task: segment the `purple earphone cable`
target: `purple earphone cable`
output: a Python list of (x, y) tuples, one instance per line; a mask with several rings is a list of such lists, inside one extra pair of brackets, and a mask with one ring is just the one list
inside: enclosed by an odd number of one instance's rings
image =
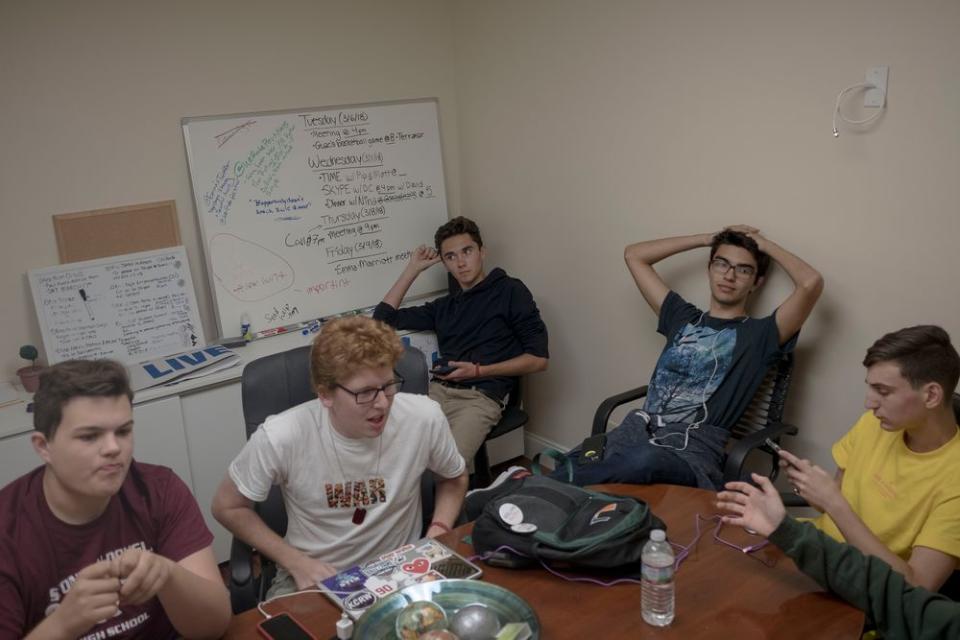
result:
[[(695, 534), (692, 540), (686, 545), (673, 542), (669, 543), (677, 550), (675, 561), (674, 570), (678, 571), (682, 563), (696, 546), (703, 534), (701, 522), (716, 522), (712, 535), (714, 544), (719, 543), (742, 552), (769, 567), (773, 567), (777, 561), (769, 562), (759, 557), (752, 555), (753, 552), (763, 548), (770, 544), (769, 539), (743, 548), (739, 546), (721, 538), (719, 533), (723, 526), (722, 516), (717, 514), (710, 516), (703, 516), (698, 513), (695, 517)], [(641, 580), (629, 578), (622, 578), (609, 581), (605, 581), (585, 576), (571, 576), (565, 575), (553, 569), (541, 560), (540, 564), (551, 574), (571, 582), (584, 582), (606, 587), (625, 583), (642, 584)], [(522, 557), (531, 557), (507, 545), (502, 545), (486, 553), (470, 556), (467, 560), (471, 562), (484, 561), (494, 554), (505, 550)]]

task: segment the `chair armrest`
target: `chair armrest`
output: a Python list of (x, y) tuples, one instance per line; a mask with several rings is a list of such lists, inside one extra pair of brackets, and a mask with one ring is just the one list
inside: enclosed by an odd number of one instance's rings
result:
[(741, 480), (742, 468), (747, 455), (753, 450), (762, 446), (766, 438), (776, 439), (783, 435), (795, 435), (799, 432), (796, 426), (784, 423), (771, 423), (762, 429), (743, 437), (735, 443), (727, 456), (724, 468), (724, 482)]
[(229, 563), (229, 589), (232, 609), (235, 614), (252, 608), (258, 604), (258, 586), (253, 576), (253, 549), (239, 538), (234, 537), (232, 540)]
[(613, 411), (619, 406), (638, 399), (647, 395), (648, 386), (646, 385), (623, 392), (605, 399), (598, 407), (594, 417), (591, 435), (598, 435), (606, 432), (607, 423)]

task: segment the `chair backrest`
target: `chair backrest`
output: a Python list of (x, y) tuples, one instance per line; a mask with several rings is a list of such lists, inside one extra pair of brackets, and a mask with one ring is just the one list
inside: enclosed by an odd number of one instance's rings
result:
[(410, 345), (405, 345), (404, 353), (398, 362), (396, 368), (397, 373), (404, 379), (402, 392), (427, 395), (429, 387), (429, 373), (426, 358), (420, 350)]
[(787, 352), (769, 368), (762, 382), (758, 388), (746, 410), (731, 430), (733, 438), (740, 438), (761, 430), (769, 424), (782, 422), (785, 401), (792, 378), (793, 356), (792, 352)]
[(522, 377), (513, 377), (511, 379), (512, 383), (505, 406), (508, 407), (520, 407), (522, 404)]
[(247, 436), (248, 439), (267, 418), (316, 397), (310, 378), (309, 367), (310, 345), (262, 357), (247, 364), (242, 372), (241, 383), (242, 404)]
[[(246, 365), (242, 373), (241, 392), (247, 439), (266, 418), (316, 397), (310, 378), (309, 360), (311, 347), (307, 345), (260, 358)], [(398, 374), (405, 379), (402, 391), (410, 393), (426, 394), (429, 386), (426, 361), (421, 350), (406, 344), (404, 352), (396, 367)]]

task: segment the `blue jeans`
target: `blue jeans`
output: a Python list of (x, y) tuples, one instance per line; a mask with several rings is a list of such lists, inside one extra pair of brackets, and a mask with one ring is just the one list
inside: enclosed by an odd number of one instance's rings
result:
[[(607, 435), (602, 461), (581, 463), (580, 458), (581, 451), (579, 447), (566, 454), (573, 468), (573, 484), (580, 486), (607, 483), (653, 484), (661, 483), (697, 487), (698, 478), (691, 466), (673, 450), (651, 444), (645, 421), (632, 411), (621, 425), (610, 431)], [(569, 481), (566, 465), (561, 465), (549, 477), (565, 482)]]

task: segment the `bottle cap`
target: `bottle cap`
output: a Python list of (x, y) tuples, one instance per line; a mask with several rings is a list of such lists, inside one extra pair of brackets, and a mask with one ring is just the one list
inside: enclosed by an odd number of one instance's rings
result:
[(663, 542), (666, 538), (665, 532), (661, 529), (653, 529), (650, 534), (650, 540), (657, 542)]

